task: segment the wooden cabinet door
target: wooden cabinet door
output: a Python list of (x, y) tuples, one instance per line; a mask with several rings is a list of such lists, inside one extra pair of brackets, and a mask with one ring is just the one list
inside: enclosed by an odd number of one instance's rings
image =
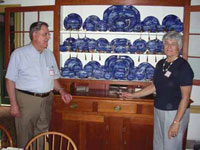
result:
[(73, 139), (79, 150), (106, 150), (106, 144), (107, 144), (105, 140), (105, 127), (104, 123), (96, 122), (78, 121), (80, 120), (74, 121), (76, 120), (62, 120), (62, 122), (59, 126), (59, 127), (52, 126), (51, 130), (58, 131), (59, 131), (67, 135)]
[(146, 121), (145, 117), (140, 123), (137, 119), (128, 119), (124, 120), (124, 128), (123, 126), (124, 132), (123, 136), (124, 138), (124, 149), (127, 150), (152, 150), (153, 148), (153, 125), (151, 119), (149, 120), (148, 118)]
[[(81, 143), (84, 145), (84, 150), (106, 150), (107, 148), (108, 143), (107, 141), (106, 134), (107, 130), (106, 132), (106, 127), (104, 122), (101, 123), (97, 122), (86, 122), (82, 125), (84, 128), (83, 132), (82, 130), (82, 135), (83, 141), (85, 141), (85, 143)], [(85, 140), (84, 139), (85, 137)]]
[(124, 131), (123, 128), (123, 122), (124, 118), (120, 117), (110, 117), (109, 120), (109, 145), (110, 143), (109, 148), (109, 150), (125, 150), (124, 147), (124, 142), (123, 135), (122, 137)]

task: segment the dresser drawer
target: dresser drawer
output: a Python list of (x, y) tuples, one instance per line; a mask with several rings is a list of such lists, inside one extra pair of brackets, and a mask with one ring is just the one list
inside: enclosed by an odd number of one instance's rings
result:
[(79, 111), (88, 112), (92, 112), (93, 110), (93, 102), (91, 101), (87, 101), (79, 100), (81, 101), (77, 100), (72, 100), (69, 105), (67, 105), (66, 109), (70, 111)]
[(123, 101), (121, 102), (107, 101), (103, 101), (105, 102), (98, 102), (98, 112), (107, 112), (122, 113), (136, 113), (137, 111), (137, 104), (131, 103), (127, 103)]

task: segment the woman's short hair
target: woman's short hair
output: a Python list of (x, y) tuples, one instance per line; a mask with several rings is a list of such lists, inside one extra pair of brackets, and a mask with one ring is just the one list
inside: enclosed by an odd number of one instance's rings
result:
[(36, 31), (42, 30), (41, 29), (41, 28), (43, 25), (47, 27), (48, 27), (48, 24), (45, 22), (40, 21), (32, 23), (30, 27), (29, 36), (32, 42), (33, 37), (33, 33)]
[(182, 49), (183, 43), (183, 36), (178, 32), (174, 31), (170, 31), (168, 32), (163, 36), (163, 40), (162, 40), (164, 44), (166, 40), (168, 40), (172, 39), (177, 41), (179, 49)]

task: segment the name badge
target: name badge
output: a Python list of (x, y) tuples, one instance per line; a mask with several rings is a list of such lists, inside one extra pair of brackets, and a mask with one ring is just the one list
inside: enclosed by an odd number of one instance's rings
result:
[(171, 74), (170, 70), (169, 72), (168, 70), (164, 75), (169, 78)]

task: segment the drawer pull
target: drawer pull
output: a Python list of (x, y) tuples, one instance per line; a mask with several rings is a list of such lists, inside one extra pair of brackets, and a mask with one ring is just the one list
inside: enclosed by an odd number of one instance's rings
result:
[(121, 109), (121, 107), (119, 106), (115, 106), (114, 109), (116, 111), (120, 111)]
[(73, 109), (78, 108), (78, 105), (76, 104), (71, 104), (70, 107), (71, 108)]

